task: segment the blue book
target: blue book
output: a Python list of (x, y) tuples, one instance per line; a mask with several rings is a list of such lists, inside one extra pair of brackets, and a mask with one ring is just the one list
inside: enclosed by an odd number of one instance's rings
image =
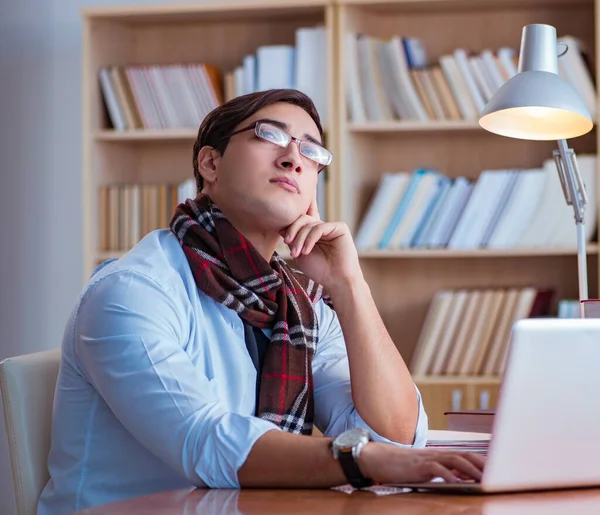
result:
[(413, 172), (404, 194), (399, 204), (378, 245), (379, 249), (386, 249), (397, 227), (413, 199), (414, 194), (423, 176), (427, 173), (431, 173), (431, 170), (424, 169), (420, 169)]
[(432, 223), (436, 212), (439, 211), (439, 207), (447, 191), (450, 187), (452, 183), (451, 179), (445, 176), (440, 176), (438, 180), (436, 193), (432, 197), (417, 228), (413, 237), (410, 242), (410, 247), (423, 247), (423, 241), (426, 230)]

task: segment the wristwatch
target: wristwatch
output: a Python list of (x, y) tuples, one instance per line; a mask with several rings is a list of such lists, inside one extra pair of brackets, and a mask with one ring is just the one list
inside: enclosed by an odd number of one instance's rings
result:
[(361, 488), (373, 485), (372, 479), (365, 477), (360, 469), (357, 460), (361, 451), (368, 442), (372, 440), (369, 433), (366, 429), (358, 428), (353, 428), (338, 435), (331, 443), (331, 448), (333, 453), (333, 457), (339, 461), (346, 477), (351, 485), (356, 488)]

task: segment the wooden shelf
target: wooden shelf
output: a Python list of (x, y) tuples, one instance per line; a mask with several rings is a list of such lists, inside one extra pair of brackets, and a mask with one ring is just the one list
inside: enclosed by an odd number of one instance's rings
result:
[[(465, 250), (441, 249), (410, 249), (393, 251), (389, 250), (381, 250), (359, 251), (359, 257), (365, 259), (397, 259), (428, 258), (441, 259), (446, 258), (450, 259), (465, 258), (503, 258), (510, 257), (555, 256), (576, 255), (576, 249), (566, 248), (511, 248), (509, 249), (487, 249)], [(588, 255), (594, 255), (598, 254), (598, 245), (594, 243), (588, 245), (586, 250)]]
[(132, 130), (126, 131), (104, 130), (96, 132), (94, 137), (96, 141), (125, 142), (148, 142), (171, 141), (194, 141), (197, 136), (197, 130), (193, 129), (171, 129), (167, 130)]
[(412, 12), (477, 10), (479, 11), (522, 8), (546, 8), (556, 6), (572, 7), (593, 5), (593, 0), (495, 0), (491, 2), (484, 2), (480, 0), (336, 0), (339, 5), (365, 8), (372, 12)]
[[(366, 251), (359, 251), (359, 257), (362, 259), (409, 259), (424, 258), (433, 259), (494, 258), (517, 257), (546, 256), (550, 257), (555, 256), (561, 256), (576, 255), (576, 250), (572, 249), (541, 249), (510, 249), (502, 250), (498, 249), (490, 250), (485, 249), (471, 250), (455, 250), (441, 249), (437, 250), (427, 249), (411, 249), (395, 251), (378, 250)], [(112, 258), (119, 258), (127, 251), (101, 251), (96, 253), (96, 260), (101, 261)], [(596, 255), (598, 252), (598, 244), (590, 244), (587, 248), (587, 255)], [(280, 256), (285, 259), (291, 259), (288, 251), (276, 249)]]
[(255, 19), (266, 20), (275, 20), (292, 16), (316, 14), (331, 4), (328, 0), (287, 0), (283, 3), (279, 0), (256, 0), (252, 1), (236, 0), (225, 2), (200, 2), (190, 3), (99, 7), (83, 8), (82, 13), (84, 17), (104, 21), (126, 22), (133, 25), (176, 23), (183, 23), (188, 24), (196, 22), (225, 21), (247, 21)]
[(355, 133), (371, 133), (394, 132), (429, 132), (452, 131), (484, 131), (476, 121), (452, 121), (430, 121), (426, 122), (416, 121), (369, 122), (361, 123), (350, 122), (348, 125), (349, 131)]

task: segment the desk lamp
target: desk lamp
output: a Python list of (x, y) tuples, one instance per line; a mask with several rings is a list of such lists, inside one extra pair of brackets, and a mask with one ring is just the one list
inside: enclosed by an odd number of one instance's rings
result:
[(552, 152), (567, 205), (572, 205), (577, 231), (578, 270), (580, 313), (584, 317), (583, 301), (588, 299), (586, 252), (586, 239), (584, 227), (584, 213), (587, 200), (586, 190), (580, 175), (574, 151), (567, 146), (566, 138), (578, 137), (592, 130), (593, 124), (590, 114), (575, 89), (558, 75), (558, 50), (556, 27), (543, 24), (534, 24), (523, 27), (519, 58), (518, 73), (500, 87), (485, 106), (480, 116), (479, 125), (487, 131), (507, 137), (529, 140), (556, 140), (559, 148)]

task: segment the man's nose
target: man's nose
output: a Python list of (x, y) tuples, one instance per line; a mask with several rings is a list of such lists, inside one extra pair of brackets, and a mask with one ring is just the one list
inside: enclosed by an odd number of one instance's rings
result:
[(282, 150), (282, 152), (277, 159), (277, 166), (288, 170), (297, 172), (298, 173), (302, 171), (302, 157), (299, 150), (299, 143), (293, 140)]

